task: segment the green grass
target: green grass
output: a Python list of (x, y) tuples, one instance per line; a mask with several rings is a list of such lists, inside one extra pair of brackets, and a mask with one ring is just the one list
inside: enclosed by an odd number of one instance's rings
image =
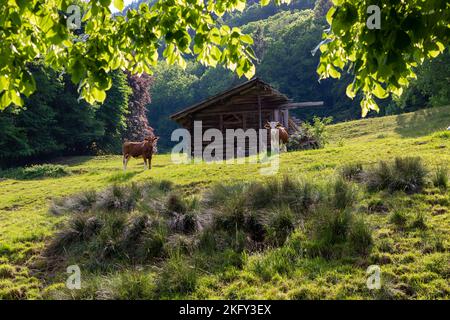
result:
[[(352, 209), (355, 215), (364, 216), (366, 225), (356, 223), (354, 230), (348, 234), (348, 239), (356, 239), (357, 243), (367, 241), (364, 230), (368, 226), (372, 232), (372, 250), (366, 257), (329, 259), (321, 256), (311, 256), (304, 252), (305, 234), (311, 229), (297, 229), (285, 241), (285, 233), (272, 230), (273, 242), (279, 247), (258, 252), (237, 252), (228, 250), (213, 255), (199, 254), (186, 261), (174, 254), (163, 267), (150, 263), (99, 274), (94, 272), (84, 276), (83, 291), (67, 292), (63, 285), (67, 276), (64, 268), (50, 271), (43, 267), (40, 255), (70, 218), (70, 213), (52, 214), (49, 209), (53, 200), (90, 190), (102, 191), (113, 184), (137, 182), (162, 181), (173, 182), (175, 193), (191, 200), (181, 203), (174, 197), (171, 204), (175, 206), (195, 207), (196, 198), (216, 182), (231, 183), (270, 180), (257, 172), (264, 164), (173, 164), (168, 154), (154, 157), (152, 170), (144, 171), (142, 160), (130, 160), (128, 172), (123, 174), (121, 156), (77, 157), (64, 159), (58, 162), (68, 173), (54, 176), (43, 174), (25, 177), (11, 171), (0, 178), (0, 299), (79, 298), (149, 298), (162, 297), (262, 299), (385, 298), (450, 298), (450, 271), (448, 266), (450, 247), (450, 193), (445, 184), (434, 179), (433, 175), (443, 181), (443, 173), (435, 173), (435, 168), (450, 162), (450, 138), (445, 129), (450, 123), (450, 106), (397, 116), (369, 119), (338, 124), (330, 127), (330, 144), (323, 149), (282, 154), (278, 177), (288, 175), (315, 182), (319, 188), (338, 176), (343, 166), (357, 163), (369, 169), (381, 160), (391, 162), (396, 157), (420, 157), (424, 165), (431, 170), (428, 183), (421, 192), (411, 195), (400, 191), (390, 192), (383, 190), (369, 193), (359, 183), (359, 199)], [(371, 264), (378, 264), (382, 267), (383, 287), (378, 292), (366, 289), (366, 267)], [(282, 206), (272, 218), (272, 226), (285, 226), (284, 230), (291, 230), (290, 214)], [(229, 211), (239, 205), (239, 191), (230, 190), (230, 194), (236, 194), (236, 203), (229, 204)], [(347, 206), (348, 191), (344, 191), (338, 204)], [(405, 215), (406, 220), (400, 228), (402, 217), (392, 217), (399, 212)], [(257, 192), (263, 201), (270, 189)], [(309, 198), (310, 192), (303, 190), (297, 197)], [(213, 200), (220, 204), (220, 191)], [(206, 237), (204, 247), (212, 241)], [(161, 279), (172, 285), (165, 287)], [(213, 271), (205, 270), (213, 265)]]

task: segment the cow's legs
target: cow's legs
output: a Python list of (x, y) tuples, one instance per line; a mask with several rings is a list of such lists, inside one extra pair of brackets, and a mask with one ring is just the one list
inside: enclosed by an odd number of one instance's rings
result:
[(129, 155), (124, 155), (123, 158), (123, 167), (124, 171), (126, 171), (127, 165), (127, 163), (129, 159)]
[(146, 170), (148, 166), (147, 165), (147, 158), (145, 157), (143, 157), (144, 161), (144, 170)]
[(149, 169), (152, 169), (152, 157), (150, 156), (148, 160), (149, 162)]

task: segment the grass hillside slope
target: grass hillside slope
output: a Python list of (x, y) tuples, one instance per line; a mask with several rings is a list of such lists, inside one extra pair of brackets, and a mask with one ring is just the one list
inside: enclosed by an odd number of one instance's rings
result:
[[(403, 115), (348, 122), (330, 126), (330, 144), (323, 149), (282, 154), (278, 177), (264, 177), (257, 171), (263, 164), (173, 164), (168, 154), (155, 156), (152, 171), (143, 171), (142, 160), (130, 160), (128, 172), (122, 172), (121, 156), (79, 157), (60, 159), (51, 164), (0, 172), (0, 299), (49, 298), (195, 298), (321, 299), (326, 298), (450, 298), (450, 197), (445, 166), (450, 162), (450, 132), (445, 130), (450, 123), (450, 107), (441, 107)], [(78, 264), (82, 272), (82, 290), (65, 289), (67, 265)], [(366, 286), (368, 265), (379, 265), (382, 272), (382, 288), (370, 291)], [(394, 163), (396, 157), (409, 159)], [(413, 157), (421, 157), (420, 164)]]

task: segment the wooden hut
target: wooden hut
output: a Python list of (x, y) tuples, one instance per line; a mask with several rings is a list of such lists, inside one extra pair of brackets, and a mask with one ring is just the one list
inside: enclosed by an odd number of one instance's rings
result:
[(256, 130), (262, 129), (267, 121), (278, 121), (291, 133), (297, 129), (299, 121), (289, 115), (289, 111), (296, 108), (309, 108), (323, 105), (323, 102), (304, 102), (296, 103), (280, 92), (268, 84), (258, 78), (255, 78), (196, 104), (171, 115), (170, 118), (186, 129), (190, 130), (193, 137), (194, 121), (202, 121), (202, 128), (205, 130), (212, 128), (218, 129), (224, 133), (226, 129), (241, 129), (246, 130), (252, 128)]

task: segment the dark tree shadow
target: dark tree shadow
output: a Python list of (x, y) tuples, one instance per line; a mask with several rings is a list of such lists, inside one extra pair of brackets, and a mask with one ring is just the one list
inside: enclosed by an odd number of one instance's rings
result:
[(69, 157), (60, 157), (53, 159), (53, 160), (49, 162), (53, 164), (58, 164), (71, 166), (75, 166), (80, 165), (95, 158), (95, 156), (71, 156)]
[(414, 138), (428, 135), (434, 132), (444, 130), (450, 125), (450, 109), (447, 107), (440, 107), (438, 108), (431, 108), (418, 111), (413, 114), (402, 114), (397, 116), (397, 128), (394, 130), (403, 137), (408, 138)]

